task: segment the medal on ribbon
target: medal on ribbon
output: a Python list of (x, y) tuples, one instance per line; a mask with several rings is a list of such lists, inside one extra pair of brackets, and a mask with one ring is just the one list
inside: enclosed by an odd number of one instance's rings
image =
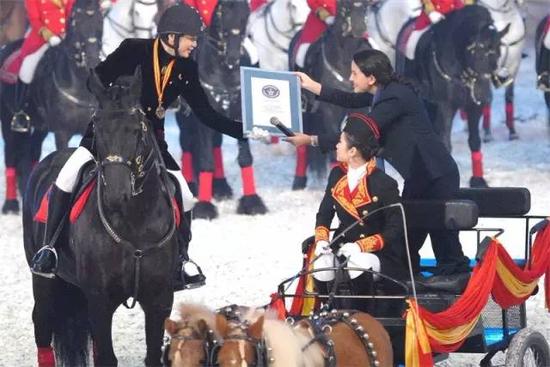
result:
[(165, 72), (161, 72), (159, 57), (158, 53), (159, 45), (159, 39), (157, 38), (154, 43), (153, 56), (154, 81), (158, 100), (158, 105), (155, 111), (155, 115), (160, 119), (164, 119), (166, 111), (162, 105), (164, 92), (170, 78), (175, 60), (170, 61), (168, 65), (162, 70)]

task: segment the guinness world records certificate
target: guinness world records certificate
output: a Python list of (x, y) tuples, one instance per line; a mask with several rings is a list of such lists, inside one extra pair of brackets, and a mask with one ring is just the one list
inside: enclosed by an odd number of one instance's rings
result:
[(241, 67), (241, 98), (244, 136), (246, 136), (252, 131), (253, 127), (258, 127), (268, 131), (273, 135), (280, 136), (284, 135), (280, 130), (271, 124), (272, 118), (276, 118), (280, 122), (295, 133), (302, 132), (301, 90), (298, 76), (291, 72), (281, 71), (271, 71), (248, 67)]

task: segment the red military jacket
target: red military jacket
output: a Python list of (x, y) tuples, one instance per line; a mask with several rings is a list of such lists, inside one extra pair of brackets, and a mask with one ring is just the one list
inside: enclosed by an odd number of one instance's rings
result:
[(183, 0), (184, 3), (197, 9), (205, 25), (208, 27), (211, 25), (212, 15), (217, 5), (218, 1), (216, 0)]
[(55, 34), (59, 36), (64, 34), (66, 30), (66, 22), (71, 12), (74, 0), (25, 0), (25, 5), (27, 10), (29, 21), (31, 25), (32, 32), (38, 34), (42, 27), (46, 27)]
[(453, 11), (461, 8), (465, 5), (471, 5), (475, 0), (422, 0), (424, 10), (427, 14), (434, 10), (443, 14), (447, 14)]

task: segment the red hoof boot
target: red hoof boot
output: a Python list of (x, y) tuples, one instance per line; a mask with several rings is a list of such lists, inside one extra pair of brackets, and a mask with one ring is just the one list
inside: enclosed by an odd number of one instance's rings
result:
[(54, 351), (52, 347), (41, 347), (43, 348), (38, 348), (37, 355), (38, 363), (38, 367), (55, 367), (55, 360)]

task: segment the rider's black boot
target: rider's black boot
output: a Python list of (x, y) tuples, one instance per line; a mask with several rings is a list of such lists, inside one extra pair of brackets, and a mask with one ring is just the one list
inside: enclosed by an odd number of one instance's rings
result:
[(57, 253), (55, 249), (55, 243), (51, 243), (57, 239), (54, 237), (59, 227), (63, 225), (63, 220), (70, 205), (72, 193), (67, 193), (60, 189), (54, 183), (49, 195), (48, 212), (45, 236), (43, 242), (43, 246), (34, 256), (31, 263), (31, 273), (49, 278), (54, 278), (57, 267)]
[(178, 264), (176, 270), (174, 287), (174, 291), (178, 291), (186, 289), (193, 289), (205, 285), (206, 278), (202, 272), (201, 268), (193, 261), (189, 259), (188, 252), (189, 243), (191, 239), (191, 211), (188, 211), (183, 214), (182, 221), (178, 235), (178, 243), (179, 247)]
[(11, 124), (11, 130), (16, 132), (25, 133), (30, 131), (31, 125), (30, 117), (24, 110), (28, 104), (29, 94), (30, 85), (19, 80), (18, 81), (16, 87), (16, 93), (14, 113), (12, 117)]
[(550, 50), (543, 47), (539, 55), (537, 55), (536, 66), (537, 76), (538, 74), (537, 81), (537, 88), (541, 90), (546, 92), (550, 92)]

